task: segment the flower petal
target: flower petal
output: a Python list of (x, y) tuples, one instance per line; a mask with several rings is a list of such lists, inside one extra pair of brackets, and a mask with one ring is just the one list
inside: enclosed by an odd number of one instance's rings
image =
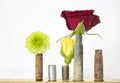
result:
[(27, 47), (29, 51), (35, 54), (44, 53), (50, 46), (49, 40), (49, 36), (46, 34), (40, 31), (36, 32), (34, 32), (27, 37), (26, 40), (26, 49)]
[(79, 24), (82, 20), (83, 22), (83, 23), (85, 26), (85, 31), (88, 31), (89, 30), (94, 26), (99, 23), (100, 23), (99, 16), (93, 14), (94, 12), (94, 10), (82, 10), (70, 11), (64, 10), (63, 12), (62, 10), (61, 17), (62, 17), (66, 20), (66, 24), (68, 29), (71, 30), (75, 30), (76, 26), (77, 28), (78, 22)]

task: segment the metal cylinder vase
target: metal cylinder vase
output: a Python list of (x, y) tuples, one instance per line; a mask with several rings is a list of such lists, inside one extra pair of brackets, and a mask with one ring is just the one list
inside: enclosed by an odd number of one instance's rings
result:
[(97, 49), (96, 51), (95, 49), (95, 53), (94, 66), (94, 81), (103, 81), (103, 61), (102, 50), (101, 49)]
[(82, 35), (78, 35), (80, 34), (76, 35), (76, 39), (75, 48), (74, 61), (74, 80), (72, 81), (76, 81), (79, 82), (83, 81), (83, 48), (82, 39)]
[(69, 79), (69, 66), (62, 66), (62, 80), (64, 81), (68, 81)]
[(43, 79), (43, 54), (37, 54), (35, 60), (35, 71), (36, 81), (42, 81)]
[(48, 65), (48, 77), (49, 81), (56, 81), (56, 65)]

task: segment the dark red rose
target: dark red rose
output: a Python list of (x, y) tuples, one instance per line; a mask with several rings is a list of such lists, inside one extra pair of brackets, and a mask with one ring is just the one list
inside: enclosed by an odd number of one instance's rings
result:
[(79, 24), (82, 20), (85, 27), (85, 31), (88, 31), (89, 30), (94, 26), (99, 23), (100, 23), (99, 16), (93, 14), (94, 10), (83, 10), (69, 11), (64, 10), (63, 12), (62, 10), (61, 17), (62, 17), (66, 20), (66, 24), (69, 30), (75, 30), (76, 26), (77, 28), (78, 22)]

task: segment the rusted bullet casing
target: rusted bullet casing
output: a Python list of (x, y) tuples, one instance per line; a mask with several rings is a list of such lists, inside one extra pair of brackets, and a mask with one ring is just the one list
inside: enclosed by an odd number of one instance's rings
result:
[(36, 81), (42, 81), (43, 79), (43, 55), (41, 54), (37, 54), (35, 60), (35, 71)]
[(69, 79), (69, 66), (62, 66), (62, 80), (64, 81), (68, 81)]
[(103, 61), (102, 50), (101, 49), (97, 49), (96, 51), (95, 49), (95, 53), (94, 64), (94, 81), (103, 81)]

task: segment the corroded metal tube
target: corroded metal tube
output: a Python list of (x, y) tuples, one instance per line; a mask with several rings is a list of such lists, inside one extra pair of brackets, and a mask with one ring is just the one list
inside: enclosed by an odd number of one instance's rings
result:
[(97, 81), (103, 81), (103, 61), (102, 50), (101, 49), (97, 49), (96, 51), (95, 49), (95, 53), (94, 66), (94, 80)]
[(82, 35), (76, 35), (76, 39), (75, 48), (74, 63), (74, 81), (79, 81), (77, 82), (82, 81), (83, 81), (83, 48), (82, 39)]
[(41, 54), (37, 54), (35, 60), (35, 71), (36, 81), (42, 81), (43, 79), (43, 55)]
[(69, 66), (62, 66), (62, 80), (64, 81), (68, 81), (69, 79)]

